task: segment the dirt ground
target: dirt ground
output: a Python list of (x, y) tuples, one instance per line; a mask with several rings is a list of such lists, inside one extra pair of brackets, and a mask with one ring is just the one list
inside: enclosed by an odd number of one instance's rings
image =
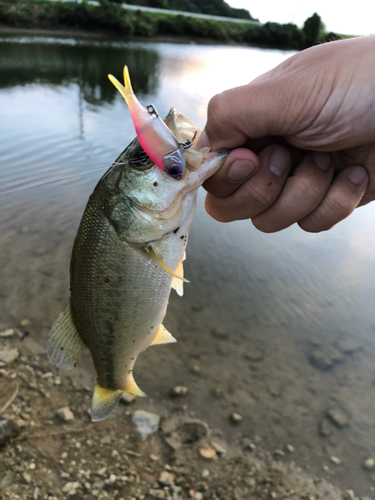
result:
[[(92, 423), (89, 414), (91, 391), (82, 382), (56, 370), (48, 361), (44, 354), (36, 355), (22, 344), (22, 335), (16, 330), (8, 330), (2, 339), (0, 353), (1, 362), (0, 417), (0, 499), (86, 499), (141, 500), (145, 499), (248, 500), (284, 499), (297, 500), (316, 500), (357, 499), (352, 490), (342, 492), (324, 480), (307, 475), (293, 464), (293, 447), (289, 445), (283, 450), (275, 450), (274, 456), (262, 451), (258, 445), (247, 439), (225, 443), (221, 429), (210, 429), (206, 422), (196, 419), (183, 403), (183, 389), (176, 389), (173, 394), (176, 404), (172, 412), (156, 405), (149, 412), (139, 411), (139, 401), (122, 401), (112, 416), (103, 422)], [(277, 456), (290, 455), (290, 463), (278, 463)], [(242, 425), (232, 414), (233, 425)]]

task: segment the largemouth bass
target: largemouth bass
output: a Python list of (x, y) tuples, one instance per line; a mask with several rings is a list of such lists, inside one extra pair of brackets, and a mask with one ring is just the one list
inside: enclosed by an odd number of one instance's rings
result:
[[(124, 391), (144, 395), (134, 381), (133, 368), (138, 355), (150, 345), (176, 341), (162, 324), (172, 287), (182, 296), (183, 290), (183, 263), (190, 225), (195, 212), (197, 190), (205, 180), (221, 167), (227, 152), (211, 153), (207, 149), (199, 151), (186, 150), (186, 168), (180, 181), (175, 179), (162, 170), (147, 156), (136, 137), (101, 179), (90, 197), (83, 215), (73, 247), (70, 270), (71, 294), (70, 303), (56, 321), (50, 332), (47, 349), (50, 360), (61, 369), (71, 369), (77, 364), (86, 348), (90, 349), (97, 375), (97, 381), (92, 399), (91, 417), (93, 421), (103, 420), (113, 411)], [(169, 130), (184, 141), (192, 141), (200, 135), (196, 126), (173, 107), (164, 122)]]

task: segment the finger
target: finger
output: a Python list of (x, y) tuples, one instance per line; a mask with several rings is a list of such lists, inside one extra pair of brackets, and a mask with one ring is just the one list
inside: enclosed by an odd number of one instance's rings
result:
[(360, 203), (369, 181), (369, 177), (365, 169), (359, 165), (355, 167), (349, 167), (343, 171), (337, 176), (320, 204), (311, 214), (299, 221), (299, 226), (304, 230), (310, 232), (317, 232), (329, 230), (336, 224), (349, 216)]
[(259, 156), (259, 168), (256, 174), (252, 176), (246, 181), (231, 195), (226, 197), (218, 197), (208, 192), (206, 199), (206, 210), (214, 219), (223, 222), (245, 219), (254, 217), (268, 208), (272, 205), (279, 195), (292, 165), (292, 159), (290, 153), (287, 148), (277, 145), (273, 145), (264, 149)]
[(307, 216), (319, 206), (331, 184), (334, 171), (334, 163), (332, 157), (327, 153), (314, 152), (306, 155), (296, 168), (294, 174), (286, 180), (285, 184), (279, 197), (271, 207), (252, 219), (252, 221), (256, 228), (263, 232), (270, 233), (282, 230), (299, 221)]
[(218, 197), (227, 197), (236, 191), (241, 185), (258, 171), (259, 167), (259, 159), (256, 154), (248, 149), (240, 148), (232, 151), (228, 156), (224, 164), (218, 172), (217, 172), (204, 183), (203, 186), (207, 191)]

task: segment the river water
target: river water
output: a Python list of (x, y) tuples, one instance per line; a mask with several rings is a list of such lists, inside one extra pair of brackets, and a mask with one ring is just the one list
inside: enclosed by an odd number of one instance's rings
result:
[[(204, 192), (202, 188), (189, 239), (185, 272), (190, 281), (181, 300), (173, 292), (165, 324), (178, 340), (176, 345), (156, 347), (139, 356), (135, 370), (138, 383), (158, 404), (185, 405), (199, 417), (222, 429), (227, 440), (248, 437), (270, 452), (293, 445), (294, 453), (280, 457), (359, 494), (373, 495), (371, 473), (363, 469), (362, 462), (375, 454), (375, 307), (374, 207), (359, 208), (351, 217), (325, 234), (306, 234), (296, 226), (274, 235), (261, 234), (248, 220), (225, 225), (212, 220), (204, 211)], [(245, 83), (289, 57), (292, 52), (238, 47), (152, 43), (88, 41), (28, 37), (0, 39), (0, 241), (1, 247), (0, 328), (15, 327), (26, 317), (31, 322), (26, 342), (42, 351), (50, 326), (69, 300), (69, 261), (73, 241), (87, 198), (106, 169), (135, 135), (124, 101), (107, 78), (109, 71), (119, 77), (124, 63), (129, 66), (134, 90), (143, 104), (153, 103), (163, 117), (173, 105), (203, 128), (209, 97), (225, 89)], [(348, 425), (338, 428), (325, 419), (326, 411), (336, 407), (348, 417)], [(168, 393), (176, 383), (190, 388), (186, 399), (171, 403)], [(234, 410), (244, 417), (239, 426), (231, 426), (227, 416)], [(87, 368), (88, 379), (93, 385), (94, 373)], [(340, 460), (339, 465), (329, 460), (332, 455)], [(323, 437), (320, 428), (322, 422), (327, 435)], [(145, 409), (150, 402), (138, 402)], [(89, 367), (88, 358), (82, 364)]]

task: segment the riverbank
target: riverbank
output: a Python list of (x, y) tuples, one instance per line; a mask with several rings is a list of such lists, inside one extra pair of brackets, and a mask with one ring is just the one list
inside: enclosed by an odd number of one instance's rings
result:
[[(92, 5), (86, 2), (77, 3), (60, 1), (52, 2), (44, 0), (25, 0), (15, 4), (7, 0), (0, 0), (0, 23), (8, 27), (17, 28), (52, 30), (69, 30), (78, 28), (94, 34), (119, 37), (127, 39), (134, 37), (152, 38), (157, 37), (170, 37), (188, 40), (196, 40), (209, 42), (232, 43), (247, 45), (255, 45), (279, 48), (300, 50), (326, 39), (326, 35), (321, 33), (320, 18), (313, 21), (316, 25), (306, 31), (306, 25), (302, 30), (292, 23), (282, 24), (269, 22), (263, 25), (220, 20), (195, 18), (190, 16), (174, 15), (169, 13), (149, 12), (125, 9), (120, 5), (111, 3), (107, 1), (101, 1), (99, 5)], [(339, 38), (336, 34), (327, 34), (328, 39)]]
[(16, 328), (1, 333), (0, 362), (1, 389), (0, 394), (0, 498), (45, 500), (80, 499), (142, 500), (160, 499), (181, 500), (187, 499), (206, 500), (272, 499), (309, 500), (353, 500), (357, 498), (351, 490), (343, 492), (326, 481), (309, 475), (297, 468), (293, 463), (279, 463), (276, 458), (286, 454), (293, 458), (293, 447), (286, 444), (284, 450), (275, 450), (274, 456), (264, 451), (248, 439), (225, 441), (221, 429), (211, 429), (206, 422), (197, 419), (184, 403), (182, 389), (171, 393), (171, 403), (168, 407), (150, 399), (136, 399), (132, 396), (124, 399), (114, 413), (106, 421), (91, 423), (89, 415), (91, 389), (75, 374), (60, 373), (48, 361), (44, 353), (35, 354), (23, 345), (22, 335)]

